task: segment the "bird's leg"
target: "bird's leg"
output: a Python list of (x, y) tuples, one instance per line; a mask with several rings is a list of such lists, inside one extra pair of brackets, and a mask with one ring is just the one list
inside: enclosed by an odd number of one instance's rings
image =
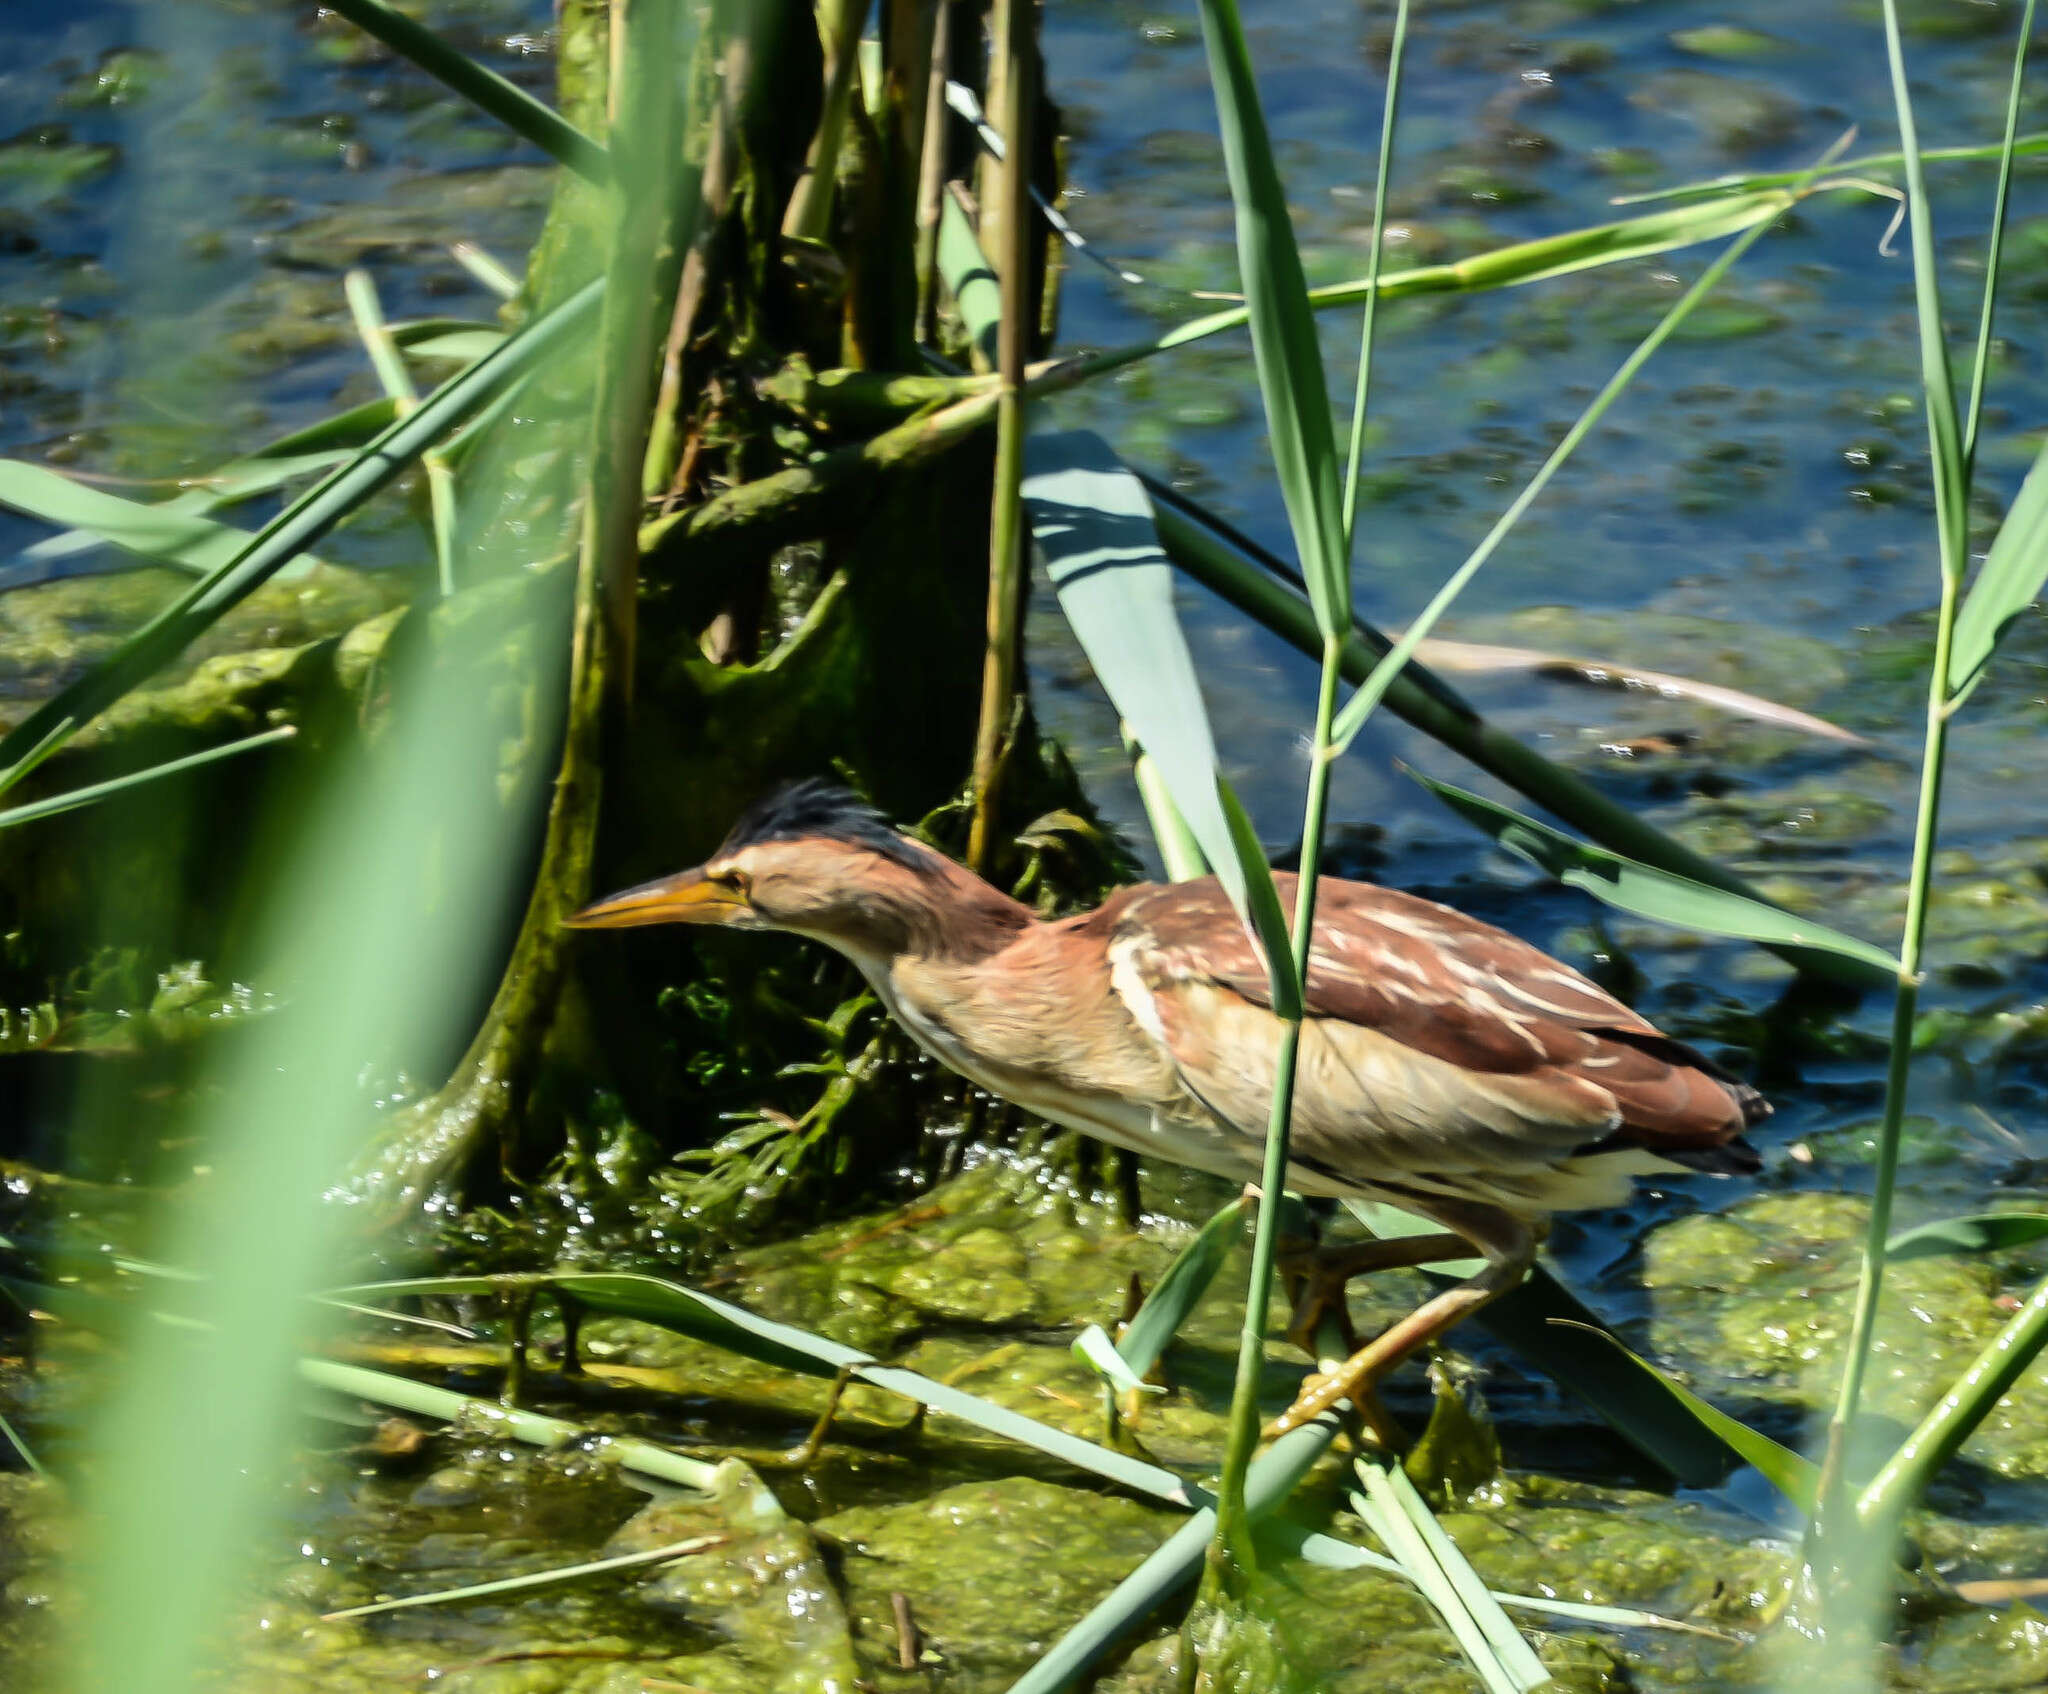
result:
[(1289, 1237), (1278, 1244), (1278, 1264), (1293, 1305), (1286, 1338), (1315, 1357), (1318, 1333), (1327, 1319), (1339, 1325), (1347, 1354), (1358, 1350), (1346, 1306), (1346, 1284), (1355, 1276), (1470, 1256), (1471, 1244), (1461, 1235), (1445, 1232), (1418, 1236), (1378, 1238), (1326, 1248)]
[(1439, 1221), (1460, 1223), (1456, 1249), (1447, 1254), (1439, 1237), (1405, 1237), (1398, 1245), (1427, 1241), (1437, 1243), (1427, 1257), (1469, 1256), (1467, 1242), (1485, 1255), (1488, 1264), (1478, 1274), (1440, 1293), (1354, 1353), (1333, 1371), (1310, 1377), (1292, 1407), (1270, 1426), (1268, 1434), (1279, 1435), (1322, 1414), (1346, 1399), (1358, 1404), (1387, 1371), (1519, 1282), (1533, 1261), (1537, 1238), (1528, 1225), (1495, 1207), (1443, 1207)]

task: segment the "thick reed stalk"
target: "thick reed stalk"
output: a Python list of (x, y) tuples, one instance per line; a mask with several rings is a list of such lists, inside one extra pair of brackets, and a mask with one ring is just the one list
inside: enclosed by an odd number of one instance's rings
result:
[(1028, 264), (1031, 205), (1029, 193), (1032, 0), (1004, 0), (1000, 126), (1005, 142), (996, 250), (1003, 302), (998, 344), (997, 452), (992, 508), (986, 655), (973, 770), (974, 802), (968, 849), (969, 864), (979, 871), (988, 869), (1001, 776), (1013, 723), (1020, 658), (1025, 584), (1021, 495), (1025, 402), (1023, 390), (1031, 324)]
[[(1290, 1125), (1302, 1025), (1299, 1017), (1288, 1021), (1282, 1035), (1261, 1176), (1261, 1192), (1224, 1462), (1218, 1486), (1216, 1535), (1211, 1547), (1212, 1568), (1226, 1579), (1250, 1568), (1251, 1557), (1246, 1482), (1260, 1430), (1258, 1398), (1262, 1376), (1267, 1314), (1277, 1246), (1279, 1199), (1286, 1187)], [(1334, 761), (1332, 735), (1344, 642), (1333, 636), (1325, 638), (1304, 817), (1302, 851), (1293, 928), (1293, 962), (1296, 979), (1306, 991), (1330, 773)]]
[(1940, 596), (1927, 707), (1922, 769), (1883, 1110), (1880, 1121), (1873, 1197), (1849, 1341), (1823, 1462), (1815, 1537), (1825, 1538), (1829, 1520), (1845, 1515), (1848, 1504), (1843, 1488), (1848, 1437), (1861, 1400), (1885, 1273), (1935, 848), (1951, 705), (1951, 662), (1955, 622), (1966, 565), (1969, 470), (1963, 448), (1939, 301), (1933, 227), (1906, 73), (1896, 0), (1884, 0), (1885, 33), (1903, 154), (1939, 543)]

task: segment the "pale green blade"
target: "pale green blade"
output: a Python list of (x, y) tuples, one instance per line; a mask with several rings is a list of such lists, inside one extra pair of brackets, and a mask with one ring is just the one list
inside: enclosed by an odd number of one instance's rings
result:
[[(511, 1439), (550, 1449), (592, 1439), (595, 1432), (561, 1419), (468, 1396), (402, 1376), (325, 1359), (309, 1358), (298, 1361), (297, 1376), (311, 1385), (345, 1396), (453, 1423), (501, 1431)], [(718, 1466), (633, 1437), (602, 1436), (603, 1452), (621, 1468), (665, 1482), (709, 1492), (715, 1486)]]
[(996, 337), (1000, 326), (1001, 300), (1000, 283), (981, 248), (969, 220), (954, 196), (947, 194), (942, 205), (937, 257), (938, 266), (969, 336), (986, 367), (993, 368), (996, 357)]
[(405, 344), (407, 355), (416, 358), (451, 360), (466, 364), (486, 356), (502, 346), (506, 338), (504, 332), (487, 329), (469, 329), (430, 336)]
[(332, 1290), (337, 1297), (387, 1299), (412, 1295), (496, 1294), (512, 1290), (562, 1293), (587, 1309), (655, 1325), (777, 1368), (827, 1378), (847, 1368), (859, 1379), (1153, 1497), (1178, 1504), (1190, 1504), (1189, 1490), (1173, 1472), (1097, 1445), (915, 1372), (884, 1366), (857, 1349), (763, 1317), (666, 1279), (627, 1273), (567, 1272), (556, 1274), (481, 1275), (411, 1279)]
[(1354, 1509), (1391, 1554), (1403, 1573), (1437, 1612), (1489, 1694), (1524, 1694), (1550, 1680), (1547, 1673), (1473, 1572), (1469, 1582), (1458, 1580), (1442, 1561), (1444, 1548), (1455, 1565), (1470, 1570), (1413, 1490), (1398, 1487), (1399, 1467), (1361, 1456), (1353, 1465), (1362, 1487), (1350, 1495)]
[(520, 1592), (672, 1561), (727, 1544), (724, 1536), (701, 1536), (661, 1547), (443, 1590), (383, 1600), (322, 1614), (322, 1621), (339, 1621), (424, 1606), (454, 1603), (471, 1599)]
[(1173, 570), (1160, 547), (1149, 497), (1107, 444), (1091, 431), (1033, 434), (1026, 439), (1022, 498), (1026, 519), (1063, 611), (1104, 690), (1161, 777), (1178, 811), (1240, 913), (1248, 912), (1244, 879), (1216, 787), (1217, 760), (1201, 689), (1173, 603)]
[(1451, 808), (1504, 846), (1569, 886), (1576, 887), (1616, 908), (1692, 931), (1754, 941), (1775, 947), (1824, 950), (1860, 962), (1870, 968), (1873, 982), (1897, 980), (1898, 960), (1877, 946), (1755, 900), (1662, 871), (1577, 840), (1499, 804), (1410, 770), (1409, 774)]
[(206, 517), (183, 499), (155, 505), (136, 502), (78, 482), (42, 466), (15, 460), (0, 460), (0, 504), (25, 516), (72, 531), (80, 531), (144, 559), (201, 575), (226, 567), (246, 549), (251, 539), (249, 533)]

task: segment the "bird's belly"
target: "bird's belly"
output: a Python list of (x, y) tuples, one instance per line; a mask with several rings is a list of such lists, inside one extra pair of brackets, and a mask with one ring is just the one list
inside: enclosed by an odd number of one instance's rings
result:
[[(1199, 1169), (1239, 1182), (1257, 1183), (1262, 1175), (1262, 1143), (1208, 1115), (1164, 1112), (1147, 1103), (1098, 1092), (1067, 1089), (1051, 1079), (1023, 1073), (993, 1062), (967, 1044), (949, 1027), (903, 1001), (880, 971), (868, 977), (888, 1012), (924, 1052), (979, 1087), (1059, 1125), (1131, 1151)], [(1374, 1191), (1362, 1185), (1337, 1181), (1322, 1172), (1291, 1166), (1287, 1186), (1304, 1195), (1363, 1195)]]

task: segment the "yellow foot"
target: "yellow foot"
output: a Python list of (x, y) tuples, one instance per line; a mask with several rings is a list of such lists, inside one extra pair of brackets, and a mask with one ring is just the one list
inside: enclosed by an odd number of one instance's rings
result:
[(1277, 1437), (1316, 1419), (1347, 1401), (1354, 1407), (1379, 1444), (1395, 1452), (1406, 1446), (1406, 1435), (1381, 1401), (1376, 1390), (1377, 1379), (1388, 1367), (1389, 1361), (1378, 1355), (1374, 1346), (1368, 1345), (1329, 1371), (1313, 1373), (1306, 1379), (1294, 1403), (1264, 1431), (1268, 1438)]

